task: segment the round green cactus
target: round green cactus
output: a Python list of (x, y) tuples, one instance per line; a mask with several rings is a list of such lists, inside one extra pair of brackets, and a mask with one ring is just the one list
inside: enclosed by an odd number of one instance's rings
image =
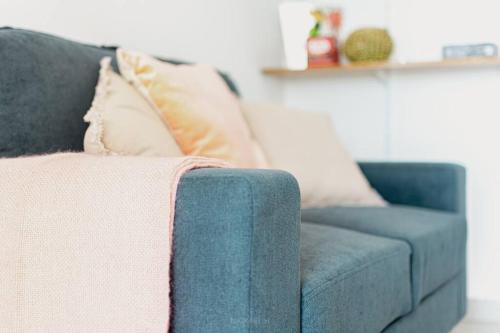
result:
[(351, 62), (385, 61), (389, 59), (393, 49), (393, 41), (389, 34), (385, 29), (373, 28), (366, 28), (357, 30), (350, 34), (346, 41), (345, 41), (343, 49), (346, 56)]

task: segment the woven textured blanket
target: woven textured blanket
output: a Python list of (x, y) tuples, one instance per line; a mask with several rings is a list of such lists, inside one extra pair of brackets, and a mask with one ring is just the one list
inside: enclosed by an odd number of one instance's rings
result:
[(178, 182), (183, 173), (194, 168), (226, 166), (221, 161), (193, 157), (179, 158), (101, 157), (84, 154), (67, 153), (33, 157), (25, 157), (0, 160), (0, 332), (168, 332), (170, 312), (170, 289), (169, 266), (171, 260), (175, 199)]

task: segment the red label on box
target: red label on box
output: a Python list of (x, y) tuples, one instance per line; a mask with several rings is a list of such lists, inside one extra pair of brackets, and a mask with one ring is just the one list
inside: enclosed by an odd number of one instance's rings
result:
[(321, 37), (312, 37), (308, 39), (307, 43), (308, 59), (308, 63), (309, 67), (321, 67), (339, 65), (339, 56), (337, 39), (332, 36), (323, 36)]

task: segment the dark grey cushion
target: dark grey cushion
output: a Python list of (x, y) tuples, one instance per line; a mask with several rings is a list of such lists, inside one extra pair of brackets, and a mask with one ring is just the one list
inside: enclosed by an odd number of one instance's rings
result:
[(400, 162), (361, 162), (360, 167), (372, 186), (389, 202), (394, 204), (421, 207), (439, 210), (466, 215), (466, 171), (464, 167), (456, 164), (444, 163)]
[(426, 209), (401, 206), (391, 206), (386, 208), (354, 207), (341, 207), (310, 209), (302, 210), (302, 219), (306, 221), (345, 228), (379, 236), (406, 241), (411, 247), (412, 251), (411, 272), (412, 272), (413, 302), (415, 306), (424, 298), (457, 275), (465, 266), (466, 228), (465, 217), (459, 214), (448, 213)]
[[(87, 126), (82, 119), (92, 102), (98, 77), (99, 62), (102, 57), (115, 55), (114, 48), (99, 47), (78, 43), (50, 35), (20, 29), (0, 28), (0, 157), (12, 157), (21, 155), (38, 154), (60, 151), (83, 151), (83, 138)], [(235, 85), (225, 76), (227, 81), (236, 93)]]
[(333, 332), (379, 332), (396, 319), (410, 311), (412, 306), (410, 267), (410, 248), (405, 242), (378, 237), (334, 227), (302, 223), (301, 236), (302, 333)]

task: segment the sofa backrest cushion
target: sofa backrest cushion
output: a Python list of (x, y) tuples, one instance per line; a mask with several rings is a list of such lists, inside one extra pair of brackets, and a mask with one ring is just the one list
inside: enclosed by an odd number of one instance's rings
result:
[[(49, 153), (59, 151), (82, 151), (84, 134), (87, 126), (82, 119), (92, 102), (98, 77), (100, 59), (107, 56), (115, 57), (115, 47), (100, 47), (78, 43), (61, 38), (41, 33), (19, 29), (0, 28), (0, 157), (9, 157)], [(237, 94), (236, 88), (227, 76), (223, 76), (232, 90)]]
[(262, 148), (270, 168), (288, 171), (297, 179), (301, 193), (301, 208), (313, 208), (339, 206), (386, 206), (385, 202), (375, 190), (371, 188), (369, 183), (362, 173), (359, 167), (342, 144), (336, 132), (329, 114), (327, 113), (302, 111), (276, 105), (242, 103), (243, 113), (255, 138)]

